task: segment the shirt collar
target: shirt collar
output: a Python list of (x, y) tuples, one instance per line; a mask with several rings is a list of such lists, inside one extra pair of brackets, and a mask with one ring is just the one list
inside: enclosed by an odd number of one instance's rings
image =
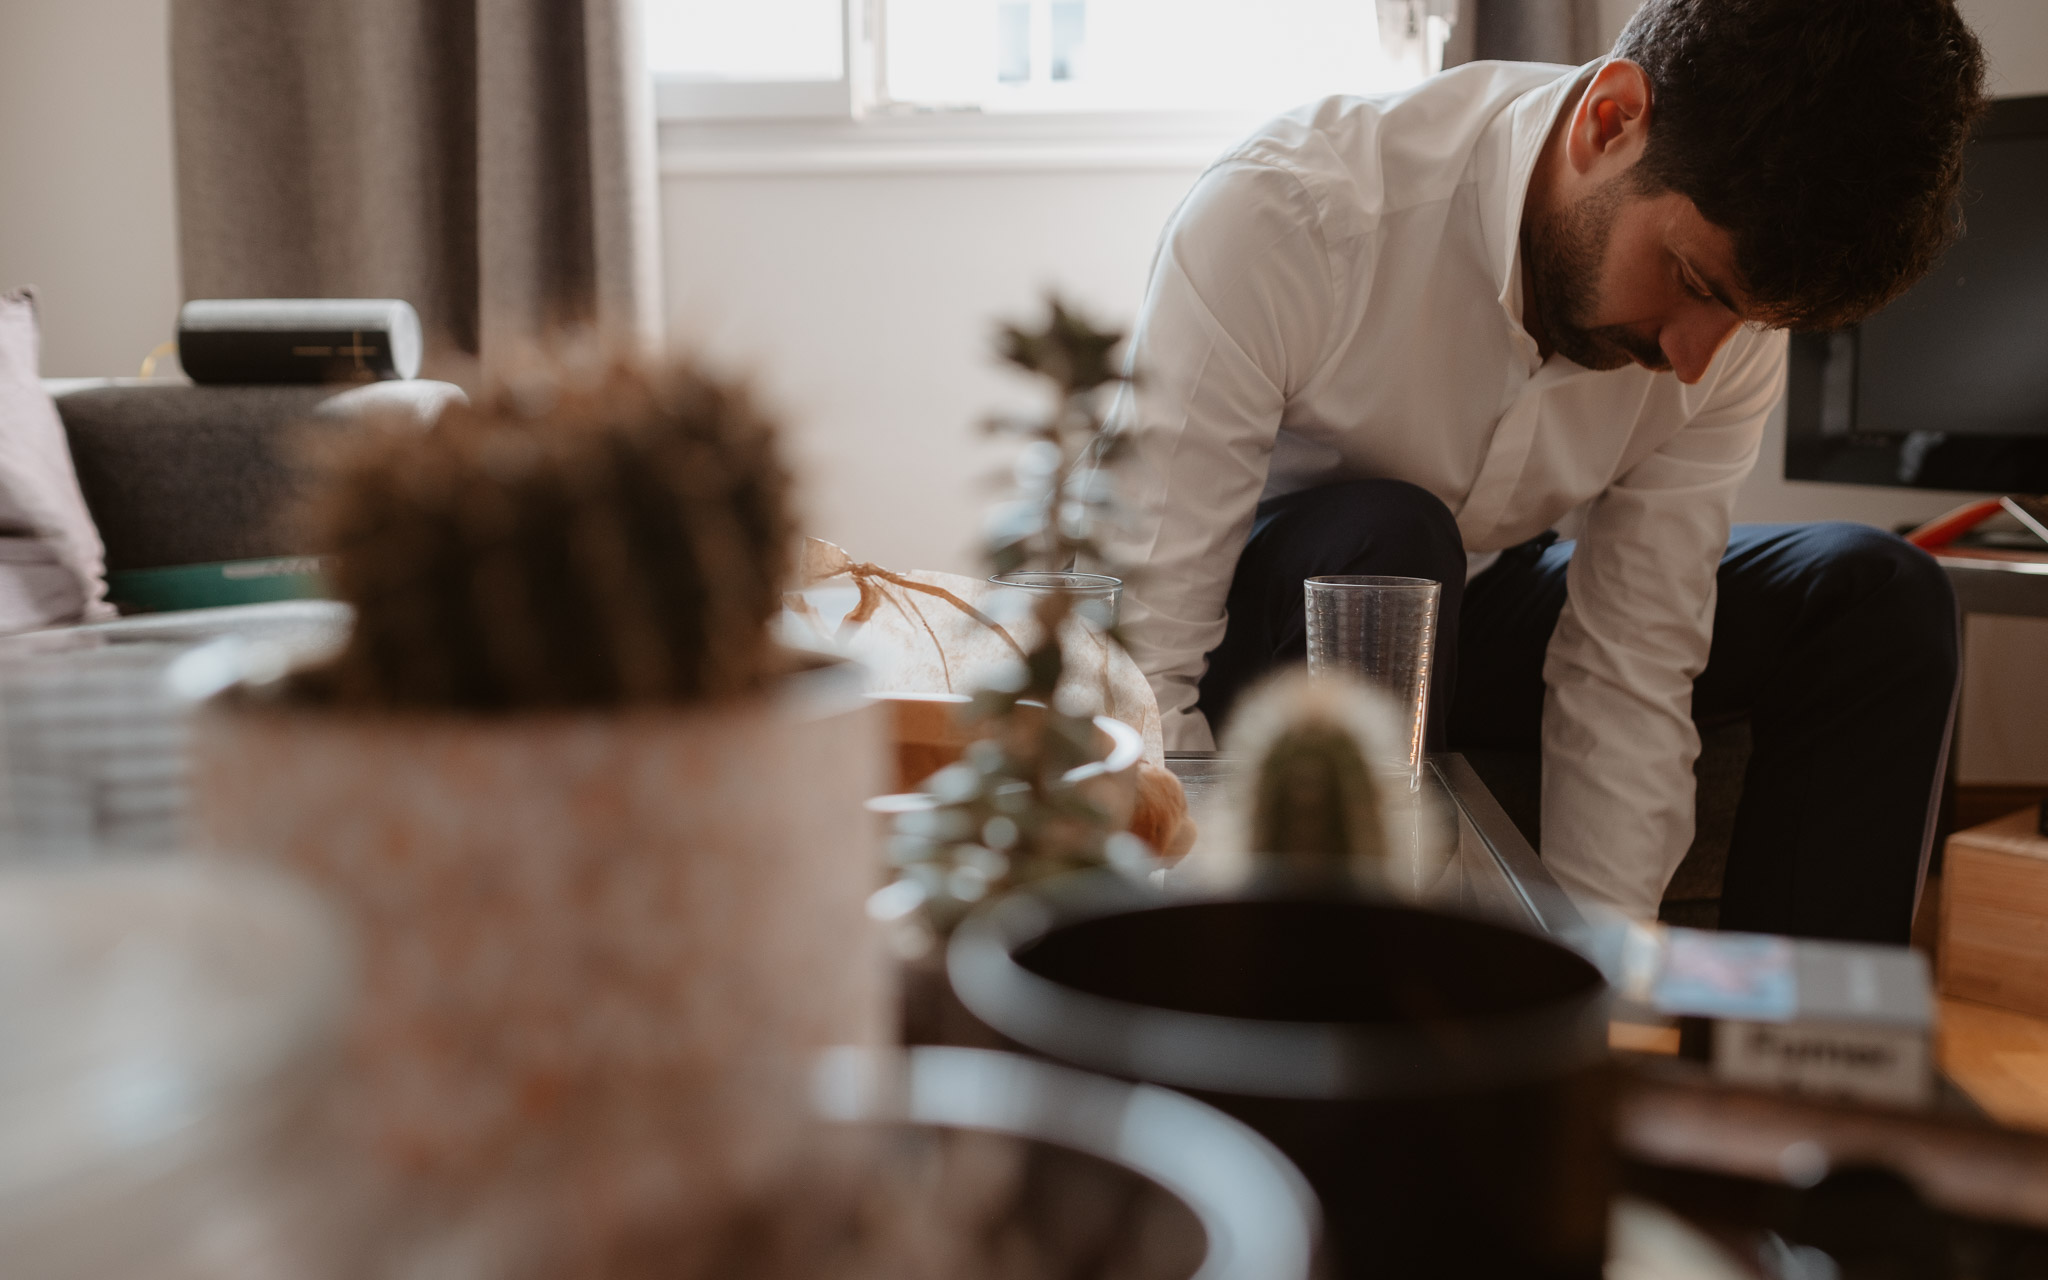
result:
[(1573, 101), (1574, 92), (1604, 58), (1578, 68), (1566, 69), (1553, 81), (1520, 95), (1494, 123), (1490, 162), (1480, 174), (1480, 199), (1485, 243), (1499, 291), (1498, 302), (1520, 331), (1522, 323), (1520, 224), (1533, 171), (1559, 114)]

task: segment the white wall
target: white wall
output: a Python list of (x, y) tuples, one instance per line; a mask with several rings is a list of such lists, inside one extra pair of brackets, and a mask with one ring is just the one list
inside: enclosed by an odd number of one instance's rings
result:
[(1990, 60), (1991, 90), (1998, 97), (2048, 93), (2048, 4), (2040, 0), (1959, 0), (1959, 7), (1984, 44)]
[(0, 0), (0, 289), (37, 285), (43, 332), (43, 372), (50, 376), (132, 375), (153, 347), (172, 337), (180, 294), (176, 264), (167, 55), (167, 0)]
[(985, 443), (977, 424), (994, 408), (1029, 404), (1030, 387), (995, 363), (990, 346), (997, 319), (1036, 318), (1046, 289), (1056, 288), (1105, 322), (1126, 324), (1139, 307), (1157, 232), (1199, 170), (1173, 170), (673, 177), (664, 183), (665, 250), (672, 332), (701, 342), (728, 363), (754, 371), (787, 412), (807, 485), (809, 531), (844, 545), (856, 557), (896, 567), (975, 571), (981, 515), (992, 492), (985, 480), (1003, 455)]

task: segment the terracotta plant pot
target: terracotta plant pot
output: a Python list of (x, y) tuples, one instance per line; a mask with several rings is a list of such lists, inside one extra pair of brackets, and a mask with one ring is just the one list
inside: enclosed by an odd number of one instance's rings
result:
[[(904, 1044), (1000, 1048), (1005, 1042), (962, 1006), (947, 982), (942, 951), (936, 950), (903, 960), (898, 976), (901, 1011), (900, 1035)], [(1134, 829), (1142, 792), (1143, 740), (1135, 729), (1110, 717), (1095, 717), (1097, 740), (1106, 754), (1102, 760), (1074, 768), (1066, 776), (1121, 829)], [(902, 814), (938, 807), (939, 799), (927, 793), (906, 792), (872, 798), (866, 805), (884, 842)], [(895, 695), (877, 695), (897, 707)], [(951, 695), (914, 695), (918, 700)], [(899, 710), (897, 722), (900, 731), (905, 719)]]
[[(896, 763), (895, 789), (900, 792), (914, 792), (935, 772), (961, 759), (978, 736), (977, 727), (964, 722), (961, 715), (972, 700), (968, 695), (887, 691), (868, 695), (888, 709)], [(1144, 738), (1133, 727), (1108, 716), (1095, 716), (1098, 747), (1106, 756), (1098, 764), (1081, 766), (1074, 771), (1075, 781), (1105, 776), (1120, 780), (1113, 792), (1104, 791), (1101, 798), (1113, 806), (1112, 812), (1128, 816), (1136, 786), (1134, 771), (1143, 758)]]
[(386, 1166), (460, 1183), (513, 1166), (558, 1169), (574, 1194), (604, 1213), (632, 1213), (634, 1202), (688, 1203), (707, 1213), (772, 1173), (794, 1131), (782, 1088), (820, 1046), (886, 1043), (894, 1029), (889, 967), (862, 904), (877, 880), (873, 825), (860, 806), (886, 783), (886, 714), (862, 696), (854, 667), (837, 663), (788, 677), (772, 694), (740, 703), (627, 713), (486, 717), (340, 714), (238, 693), (214, 701), (195, 724), (194, 806), (199, 840), (226, 853), (277, 861), (303, 874), (338, 902), (358, 934), (365, 992), (352, 1013), (345, 1109)]
[[(1171, 774), (1145, 760), (1143, 736), (1131, 725), (1107, 716), (1096, 716), (1097, 741), (1105, 759), (1073, 770), (1070, 776), (1119, 828), (1134, 831), (1170, 857), (1178, 857), (1186, 847), (1171, 847), (1174, 835), (1186, 821), (1186, 798)], [(959, 717), (971, 698), (957, 694), (882, 692), (868, 695), (888, 709), (896, 768), (894, 783), (897, 793), (913, 793), (936, 772), (960, 759), (978, 734)]]
[(971, 700), (967, 695), (892, 691), (868, 695), (888, 709), (894, 752), (895, 770), (893, 790), (904, 793), (915, 791), (931, 774), (960, 759), (976, 735), (961, 719), (961, 713)]

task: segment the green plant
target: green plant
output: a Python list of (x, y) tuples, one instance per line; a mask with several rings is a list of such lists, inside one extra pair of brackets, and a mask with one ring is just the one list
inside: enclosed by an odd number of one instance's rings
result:
[[(963, 760), (935, 774), (926, 785), (938, 802), (934, 808), (902, 816), (890, 848), (898, 879), (876, 900), (883, 916), (916, 921), (943, 935), (976, 902), (994, 891), (1105, 862), (1149, 867), (1152, 852), (1138, 838), (1119, 831), (1069, 774), (1104, 755), (1091, 717), (1062, 709), (1058, 693), (1066, 662), (1062, 639), (1073, 606), (1064, 593), (1036, 595), (1032, 607), (1034, 640), (1009, 680), (976, 692), (964, 715), (986, 734), (970, 746)], [(1059, 571), (1084, 563), (1114, 572), (1097, 535), (1117, 514), (1110, 469), (1122, 452), (1121, 440), (1105, 430), (1106, 393), (1126, 381), (1115, 355), (1123, 335), (1097, 328), (1055, 298), (1041, 328), (1002, 327), (997, 347), (1005, 361), (1049, 383), (1053, 407), (1043, 416), (992, 419), (989, 429), (1022, 440), (1012, 471), (1014, 492), (991, 515), (986, 553), (994, 572)]]
[(761, 686), (777, 666), (767, 627), (779, 607), (793, 538), (788, 476), (778, 456), (774, 428), (743, 389), (682, 361), (658, 365), (618, 359), (532, 371), (474, 405), (451, 406), (429, 429), (386, 423), (353, 441), (309, 513), (317, 544), (332, 555), (331, 586), (356, 612), (345, 651), (303, 683), (342, 706), (491, 712), (692, 702), (740, 694)]

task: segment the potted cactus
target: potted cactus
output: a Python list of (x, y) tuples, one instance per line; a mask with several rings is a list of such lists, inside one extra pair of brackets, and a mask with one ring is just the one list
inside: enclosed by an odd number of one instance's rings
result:
[(743, 391), (690, 365), (618, 361), (535, 373), (419, 429), (398, 424), (366, 434), (337, 466), (310, 515), (356, 620), (345, 648), (320, 666), (215, 698), (196, 725), (194, 812), (204, 846), (287, 864), (330, 893), (356, 926), (364, 972), (338, 1105), (385, 1166), (456, 1188), (512, 1168), (549, 1169), (599, 1219), (692, 1205), (706, 1214), (771, 1174), (793, 1134), (780, 1085), (820, 1045), (883, 1042), (891, 1030), (888, 971), (862, 903), (873, 886), (873, 837), (860, 805), (885, 779), (884, 718), (847, 664), (793, 655), (769, 641), (794, 538), (774, 429)]

